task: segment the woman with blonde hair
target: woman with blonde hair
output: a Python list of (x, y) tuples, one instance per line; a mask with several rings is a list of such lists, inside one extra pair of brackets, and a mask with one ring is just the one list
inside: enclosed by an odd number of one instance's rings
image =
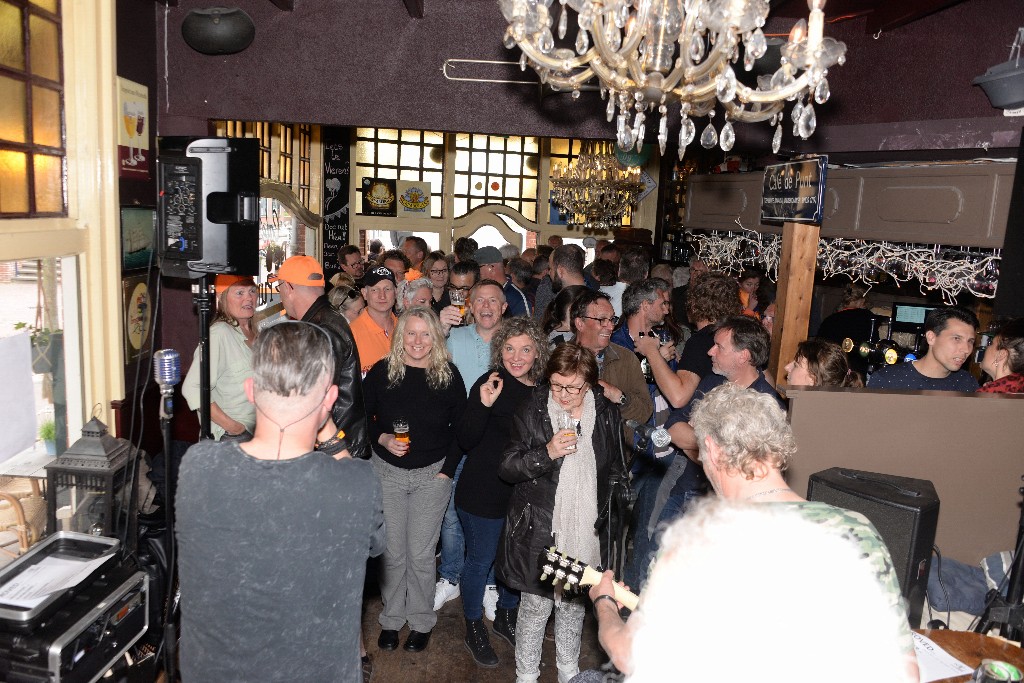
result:
[[(254, 281), (250, 276), (216, 275), (215, 282), (217, 313), (210, 327), (210, 419), (212, 436), (217, 440), (224, 438), (249, 439), (255, 426), (255, 408), (247, 398), (243, 386), (244, 380), (252, 375), (252, 347), (258, 330), (251, 324), (257, 302), (257, 289)], [(182, 393), (192, 410), (198, 411), (201, 407), (200, 390), (200, 362), (201, 350), (197, 347), (193, 360), (182, 386)]]
[(452, 478), (462, 454), (456, 439), (457, 425), (466, 407), (466, 391), (460, 372), (448, 359), (444, 335), (436, 314), (427, 307), (412, 307), (399, 316), (391, 341), (390, 353), (374, 365), (363, 380), (365, 406), (373, 452), (371, 461), (382, 483), (387, 534), (387, 545), (380, 574), (380, 587), (383, 605), (379, 620), (382, 629), (377, 643), (382, 652), (397, 649), (400, 631), (407, 623), (411, 629), (403, 648), (414, 653), (426, 648), (436, 620), (433, 604), (435, 581), (435, 549), (451, 492)]

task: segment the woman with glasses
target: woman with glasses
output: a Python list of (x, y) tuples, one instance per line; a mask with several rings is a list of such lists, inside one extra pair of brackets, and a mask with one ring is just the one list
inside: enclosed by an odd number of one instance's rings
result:
[(443, 517), (451, 495), (452, 478), (462, 454), (456, 439), (457, 425), (466, 407), (466, 391), (459, 370), (449, 361), (444, 335), (437, 317), (429, 308), (415, 307), (400, 315), (391, 338), (390, 352), (370, 369), (363, 381), (365, 407), (373, 453), (370, 459), (382, 483), (387, 542), (380, 573), (380, 586), (383, 608), (378, 620), (382, 627), (377, 646), (384, 652), (398, 648), (399, 632), (407, 623), (411, 628), (403, 649), (416, 653), (426, 648), (437, 618), (433, 608), (435, 581), (435, 552)]
[(333, 287), (328, 294), (328, 299), (331, 305), (346, 318), (349, 323), (353, 322), (367, 305), (351, 276), (339, 272), (331, 280)]
[(444, 253), (440, 251), (433, 251), (423, 260), (423, 275), (430, 280), (432, 292), (432, 301), (431, 306), (438, 315), (442, 309), (450, 304), (447, 291), (449, 271), (448, 264)]
[(595, 389), (598, 383), (598, 364), (593, 352), (570, 341), (555, 348), (546, 366), (547, 390), (538, 390), (515, 412), (510, 441), (502, 457), (498, 475), (514, 487), (496, 560), (497, 578), (505, 585), (522, 593), (515, 634), (517, 682), (522, 683), (538, 681), (545, 626), (551, 611), (555, 610), (555, 646), (559, 683), (565, 683), (578, 673), (581, 636), (585, 611), (582, 599), (563, 595), (556, 605), (552, 587), (541, 583), (537, 564), (540, 553), (551, 545), (592, 566), (609, 565), (604, 530), (594, 528), (607, 504), (610, 477), (621, 474), (623, 467), (618, 450), (620, 410)]

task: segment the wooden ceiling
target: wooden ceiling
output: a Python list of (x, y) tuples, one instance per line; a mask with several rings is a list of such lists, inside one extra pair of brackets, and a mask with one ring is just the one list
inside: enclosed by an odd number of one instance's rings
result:
[[(880, 31), (890, 31), (962, 2), (964, 0), (827, 0), (825, 10), (827, 22), (836, 22), (865, 16), (867, 23), (866, 29), (867, 33), (874, 34)], [(771, 0), (770, 17), (787, 17), (796, 19), (806, 17), (808, 10), (807, 0)]]

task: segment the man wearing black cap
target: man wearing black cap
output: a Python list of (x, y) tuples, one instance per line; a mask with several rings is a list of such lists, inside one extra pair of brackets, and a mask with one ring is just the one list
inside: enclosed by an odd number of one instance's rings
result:
[(378, 361), (390, 352), (391, 339), (397, 320), (393, 312), (397, 290), (395, 276), (386, 266), (377, 266), (364, 275), (362, 293), (367, 305), (351, 325), (352, 333), (356, 343), (362, 371), (365, 374)]
[(473, 260), (477, 263), (480, 269), (480, 280), (491, 280), (504, 285), (506, 277), (503, 260), (500, 252), (496, 247), (490, 246), (480, 247), (475, 253)]

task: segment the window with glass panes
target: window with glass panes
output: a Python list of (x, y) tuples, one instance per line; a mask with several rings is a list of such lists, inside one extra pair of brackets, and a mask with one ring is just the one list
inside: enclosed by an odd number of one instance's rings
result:
[(294, 157), (293, 129), (290, 124), (274, 124), (279, 130), (279, 136), (280, 144), (279, 153), (278, 176), (277, 180), (282, 183), (290, 186), (292, 179), (292, 165)]
[(271, 122), (257, 122), (229, 120), (225, 121), (214, 121), (212, 126), (215, 130), (222, 124), (225, 138), (256, 138), (259, 142), (260, 177), (272, 180), (271, 173), (271, 161), (272, 155), (271, 146), (272, 126)]
[(59, 0), (0, 0), (0, 217), (66, 216), (66, 190), (63, 79), (61, 56), (61, 24)]
[(480, 134), (455, 134), (455, 158), (454, 217), (463, 216), (479, 206), (487, 204), (502, 204), (518, 210), (528, 220), (537, 221), (537, 202), (539, 158), (539, 139), (535, 137), (499, 136)]
[(442, 132), (377, 128), (357, 128), (356, 133), (354, 179), (357, 196), (357, 207), (362, 208), (362, 180), (367, 177), (427, 182), (431, 183), (431, 197), (430, 214), (432, 218), (440, 218), (442, 214), (443, 197), (444, 137)]
[(299, 139), (298, 149), (299, 161), (299, 182), (298, 193), (299, 199), (303, 206), (309, 209), (311, 174), (311, 157), (312, 127), (309, 125), (298, 125)]

